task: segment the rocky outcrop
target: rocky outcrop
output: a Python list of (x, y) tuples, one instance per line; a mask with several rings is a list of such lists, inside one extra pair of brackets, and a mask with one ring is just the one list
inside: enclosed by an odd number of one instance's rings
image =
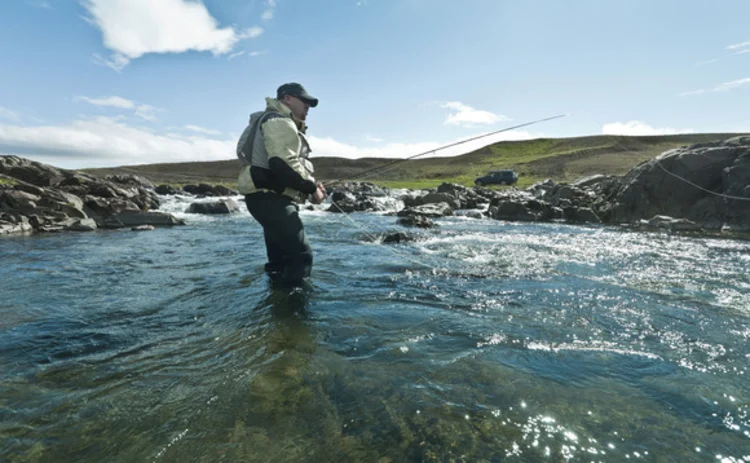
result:
[(608, 223), (635, 223), (641, 220), (649, 220), (656, 216), (686, 219), (706, 229), (719, 229), (726, 227), (738, 230), (750, 231), (750, 137), (744, 136), (716, 142), (699, 144), (668, 151), (654, 159), (643, 163), (635, 168), (622, 179), (618, 188), (612, 192), (602, 211)]
[[(398, 216), (397, 223), (406, 227), (427, 228), (436, 226), (434, 219), (455, 216), (514, 221), (625, 225), (635, 228), (687, 232), (724, 231), (750, 233), (750, 137), (743, 136), (713, 142), (687, 146), (666, 152), (637, 166), (624, 176), (595, 175), (569, 183), (557, 183), (548, 179), (521, 190), (514, 186), (502, 190), (444, 183), (435, 188), (418, 190), (392, 190), (365, 182), (337, 182), (329, 187), (328, 211), (337, 213), (382, 212)], [(98, 179), (79, 172), (64, 170), (12, 156), (0, 157), (0, 234), (36, 231), (89, 230), (99, 228), (177, 225), (183, 222), (170, 215), (152, 211), (159, 207), (159, 195), (186, 194), (201, 197), (237, 195), (235, 191), (225, 187), (205, 184), (187, 185), (182, 190), (163, 184), (151, 190), (148, 180), (128, 175)], [(204, 214), (232, 214), (240, 209), (233, 200), (192, 203), (186, 212)], [(322, 210), (327, 206), (307, 205), (308, 210)]]
[[(522, 190), (513, 187), (501, 190), (478, 187), (470, 188), (445, 182), (436, 188), (401, 193), (399, 198), (405, 206), (397, 212), (400, 224), (407, 226), (427, 226), (421, 220), (455, 215), (493, 218), (497, 220), (538, 222), (558, 221), (579, 224), (602, 224), (625, 225), (637, 228), (687, 232), (720, 230), (734, 232), (750, 232), (750, 136), (743, 136), (718, 141), (688, 146), (666, 152), (654, 159), (640, 164), (624, 176), (596, 175), (580, 179), (571, 183), (557, 183), (548, 179)], [(368, 199), (366, 190), (361, 187), (358, 195), (341, 190), (335, 198), (345, 212), (367, 209), (362, 206)]]
[(117, 228), (144, 225), (180, 225), (185, 223), (169, 214), (152, 211), (160, 206), (158, 195), (147, 187), (151, 183), (135, 175), (117, 176), (102, 179), (78, 172), (61, 169), (15, 156), (0, 156), (0, 174), (4, 180), (0, 182), (0, 234), (37, 232), (78, 231), (88, 231), (100, 228)]

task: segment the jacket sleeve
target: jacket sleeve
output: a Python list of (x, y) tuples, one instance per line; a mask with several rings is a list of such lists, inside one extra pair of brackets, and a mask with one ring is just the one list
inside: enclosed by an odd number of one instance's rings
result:
[(269, 156), (269, 168), (284, 185), (307, 194), (313, 194), (317, 188), (315, 180), (302, 164), (298, 156), (301, 146), (301, 141), (294, 123), (290, 118), (271, 118), (263, 123), (262, 128), (266, 150)]

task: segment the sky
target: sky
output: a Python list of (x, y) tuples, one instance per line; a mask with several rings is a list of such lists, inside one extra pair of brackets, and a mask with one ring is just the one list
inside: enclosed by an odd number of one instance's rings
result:
[(307, 115), (312, 156), (401, 158), (433, 150), (445, 145), (557, 115), (565, 117), (492, 135), (429, 155), (458, 155), (497, 141), (550, 137), (574, 137), (603, 134), (648, 135), (686, 133), (750, 133), (750, 0), (733, 0), (181, 0), (1, 0), (0, 5), (0, 154), (13, 154), (63, 168), (106, 167), (155, 163), (235, 159), (235, 145), (252, 112), (260, 110), (283, 82), (301, 82), (321, 103)]

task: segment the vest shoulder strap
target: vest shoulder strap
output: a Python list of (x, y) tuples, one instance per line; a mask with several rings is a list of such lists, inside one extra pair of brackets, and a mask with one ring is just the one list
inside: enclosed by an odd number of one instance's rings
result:
[(266, 120), (283, 117), (280, 113), (273, 111), (267, 111), (257, 118), (253, 125), (249, 135), (245, 140), (239, 151), (242, 155), (245, 161), (251, 162), (254, 144), (258, 129)]

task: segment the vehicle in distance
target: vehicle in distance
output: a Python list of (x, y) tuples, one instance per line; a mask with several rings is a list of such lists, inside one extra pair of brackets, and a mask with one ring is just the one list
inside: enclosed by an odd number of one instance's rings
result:
[(515, 184), (518, 180), (518, 176), (516, 172), (512, 170), (498, 170), (496, 171), (490, 171), (487, 175), (476, 178), (474, 182), (476, 186), (493, 185), (510, 185)]

